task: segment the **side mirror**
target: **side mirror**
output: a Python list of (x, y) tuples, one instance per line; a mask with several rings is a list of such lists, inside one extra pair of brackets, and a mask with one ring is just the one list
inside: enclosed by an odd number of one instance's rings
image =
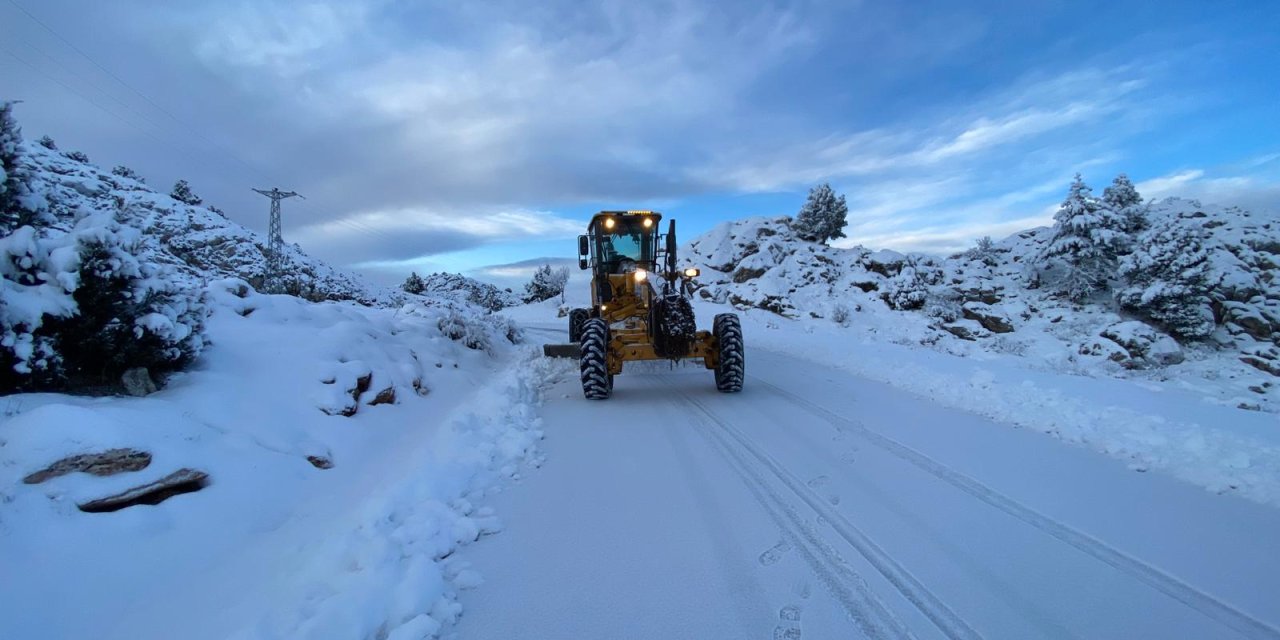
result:
[(584, 257), (580, 257), (578, 262), (580, 270), (584, 270), (588, 268), (588, 259)]
[(588, 236), (584, 235), (580, 235), (578, 238), (578, 256), (587, 256), (590, 251)]

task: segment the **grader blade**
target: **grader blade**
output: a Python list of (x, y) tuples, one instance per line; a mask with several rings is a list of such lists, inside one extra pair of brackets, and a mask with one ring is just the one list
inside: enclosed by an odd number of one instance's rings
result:
[(552, 358), (565, 358), (580, 359), (580, 346), (574, 342), (567, 344), (543, 344), (544, 357)]

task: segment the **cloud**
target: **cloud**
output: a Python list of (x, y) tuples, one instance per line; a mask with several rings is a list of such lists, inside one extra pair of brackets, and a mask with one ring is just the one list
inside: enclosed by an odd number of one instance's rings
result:
[(435, 255), (475, 248), (481, 245), (530, 239), (567, 238), (576, 236), (585, 225), (584, 221), (571, 220), (549, 212), (514, 210), (450, 212), (423, 208), (369, 211), (311, 224), (294, 233), (295, 240), (307, 246), (318, 247), (332, 255), (340, 255), (346, 263), (387, 264), (412, 261)]
[(1135, 186), (1143, 197), (1149, 199), (1161, 199), (1167, 197), (1180, 197), (1197, 199), (1210, 203), (1227, 206), (1238, 206), (1248, 210), (1280, 214), (1280, 181), (1274, 176), (1264, 174), (1212, 176), (1202, 169), (1187, 169), (1136, 183)]
[[(1102, 124), (1119, 113), (1140, 108), (1136, 94), (1146, 83), (1126, 76), (1140, 73), (1132, 65), (1116, 68), (1075, 70), (1047, 79), (1033, 79), (940, 122), (905, 122), (901, 125), (812, 138), (786, 145), (767, 155), (736, 149), (709, 165), (692, 169), (698, 178), (728, 189), (747, 191), (775, 191), (839, 178), (860, 178), (942, 167), (943, 171), (963, 169), (959, 163), (972, 162), (976, 156), (983, 160), (1050, 134), (1079, 134), (1083, 125)], [(1067, 149), (1079, 143), (1067, 140)]]

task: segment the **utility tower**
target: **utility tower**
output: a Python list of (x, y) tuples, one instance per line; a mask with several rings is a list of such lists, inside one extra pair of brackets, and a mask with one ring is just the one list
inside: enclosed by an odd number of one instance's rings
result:
[(271, 199), (269, 227), (269, 236), (267, 256), (267, 262), (263, 286), (265, 293), (283, 293), (282, 275), (283, 263), (283, 242), (281, 228), (280, 200), (292, 197), (306, 198), (295, 192), (283, 192), (274, 187), (269, 191), (255, 188), (254, 191)]

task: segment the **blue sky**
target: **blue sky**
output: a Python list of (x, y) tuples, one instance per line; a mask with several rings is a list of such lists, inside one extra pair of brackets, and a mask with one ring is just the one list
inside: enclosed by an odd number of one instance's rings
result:
[(66, 149), (81, 149), (102, 165), (128, 164), (160, 186), (183, 176), (208, 200), (251, 228), (265, 229), (266, 202), (248, 189), (279, 185), (309, 196), (286, 204), (285, 237), (319, 256), (393, 282), (414, 271), (451, 270), (515, 278), (525, 266), (485, 269), (547, 257), (572, 257), (574, 236), (597, 209), (656, 208), (678, 219), (686, 239), (726, 219), (795, 213), (810, 186), (827, 180), (850, 201), (849, 244), (942, 252), (1046, 222), (1077, 170), (1099, 190), (1118, 172), (1128, 172), (1145, 196), (1185, 195), (1257, 208), (1280, 203), (1280, 8), (1273, 2), (701, 2), (399, 2), (388, 0), (269, 2), (4, 0), (0, 5), (0, 83), (8, 97), (25, 100), (19, 112), (28, 137), (49, 133)]

